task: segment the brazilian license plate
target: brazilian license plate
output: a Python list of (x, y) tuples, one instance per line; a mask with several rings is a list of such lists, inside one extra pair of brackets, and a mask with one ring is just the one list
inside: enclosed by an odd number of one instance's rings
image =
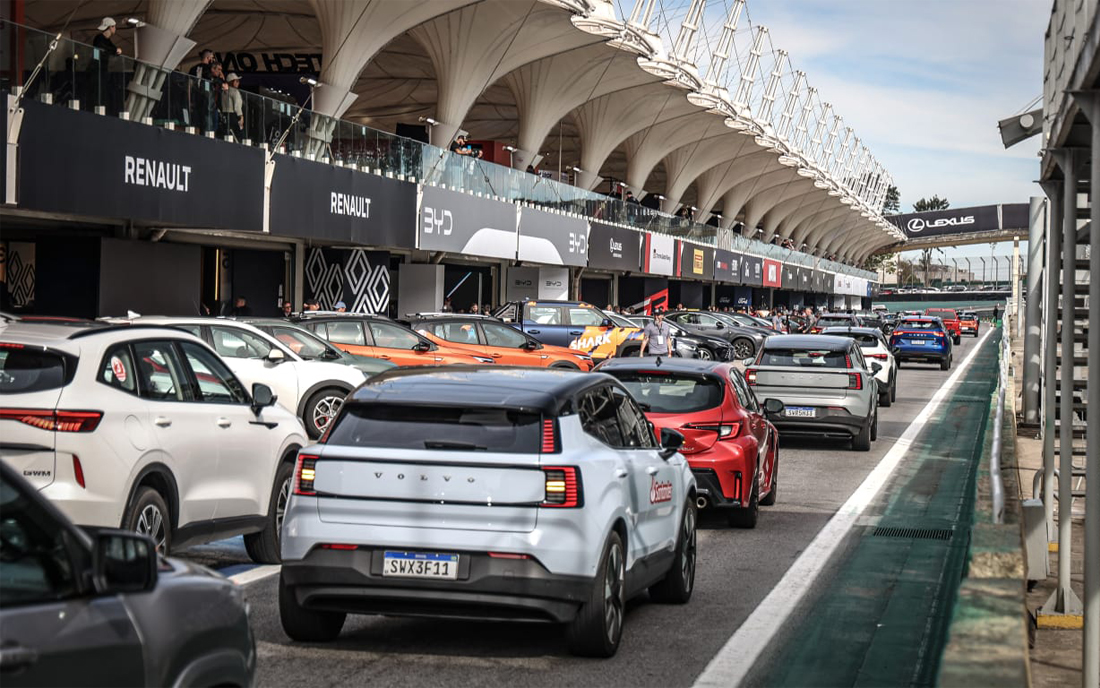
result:
[(389, 551), (384, 551), (383, 576), (452, 580), (456, 580), (458, 576), (459, 555), (434, 553)]

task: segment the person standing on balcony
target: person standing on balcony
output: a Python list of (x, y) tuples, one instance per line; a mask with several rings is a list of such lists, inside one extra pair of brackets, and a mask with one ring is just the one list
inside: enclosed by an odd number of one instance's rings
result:
[(110, 17), (104, 17), (97, 29), (99, 31), (93, 40), (93, 47), (103, 51), (109, 56), (121, 55), (121, 48), (115, 45), (111, 39), (117, 31), (117, 26), (115, 20)]
[(200, 52), (200, 60), (188, 73), (188, 100), (192, 119), (191, 124), (201, 129), (206, 126), (206, 113), (209, 108), (207, 104), (210, 97), (209, 85), (205, 82), (211, 78), (211, 65), (214, 60), (214, 52), (209, 49), (205, 49)]
[(92, 41), (93, 47), (102, 53), (96, 56), (96, 82), (91, 89), (92, 95), (91, 102), (95, 105), (104, 105), (111, 115), (117, 114), (119, 97), (115, 93), (117, 86), (111, 76), (109, 69), (109, 63), (110, 59), (121, 55), (121, 49), (111, 40), (118, 30), (115, 20), (110, 17), (104, 17), (97, 28), (97, 32)]
[(205, 132), (210, 131), (218, 133), (224, 133), (221, 126), (220, 109), (221, 96), (229, 89), (225, 79), (220, 62), (214, 61), (210, 63), (210, 76), (211, 96), (207, 103)]
[(232, 134), (238, 142), (242, 137), (243, 125), (243, 100), (239, 89), (240, 83), (240, 77), (235, 73), (230, 73), (226, 78), (227, 86), (219, 95), (220, 100), (222, 124), (222, 132)]

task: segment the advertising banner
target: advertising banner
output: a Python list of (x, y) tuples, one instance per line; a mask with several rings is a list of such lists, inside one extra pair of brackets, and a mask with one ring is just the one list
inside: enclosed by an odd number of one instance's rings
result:
[(696, 279), (712, 279), (714, 271), (714, 248), (685, 241), (680, 241), (680, 267), (679, 276), (683, 278)]
[(942, 210), (891, 216), (886, 219), (905, 232), (906, 236), (910, 238), (989, 231), (1001, 229), (999, 205), (973, 207)]
[(539, 267), (516, 267), (507, 267), (507, 279), (505, 293), (506, 301), (516, 301), (533, 300), (539, 298)]
[(781, 273), (782, 271), (782, 278), (781, 287), (786, 290), (799, 290), (797, 266), (792, 264), (782, 264)]
[(798, 281), (798, 285), (797, 289), (804, 292), (809, 292), (812, 288), (812, 269), (805, 267), (797, 267)]
[(286, 155), (277, 155), (272, 185), (269, 227), (272, 234), (286, 236), (389, 247), (416, 248), (416, 184)]
[(769, 259), (763, 259), (763, 271), (762, 286), (766, 287), (779, 288), (782, 283), (782, 264), (777, 261)]
[(1017, 203), (1015, 204), (1001, 204), (1001, 228), (1009, 230), (1018, 229), (1025, 233), (1029, 230), (1030, 222), (1030, 203)]
[(569, 298), (569, 269), (565, 267), (540, 267), (539, 272), (538, 298), (546, 300), (565, 300)]
[(583, 219), (551, 213), (530, 207), (525, 207), (520, 210), (518, 256), (519, 260), (555, 265), (586, 266), (587, 262), (589, 231), (588, 222)]
[(640, 266), (640, 255), (644, 234), (638, 231), (597, 222), (592, 222), (588, 240), (588, 266), (593, 268), (629, 271), (637, 271)]
[(264, 151), (139, 123), (41, 103), (29, 98), (22, 100), (25, 113), (20, 134), (18, 163), (19, 207), (40, 211), (182, 226), (245, 231), (263, 230)]
[(740, 255), (732, 252), (721, 249), (715, 250), (713, 279), (724, 284), (739, 284), (741, 280), (740, 269)]
[(642, 270), (647, 273), (661, 275), (672, 276), (674, 271), (677, 254), (676, 240), (670, 235), (654, 233), (645, 233)]
[(349, 312), (360, 313), (385, 313), (389, 306), (391, 286), (389, 267), (390, 254), (385, 251), (369, 251), (365, 249), (341, 249), (312, 247), (306, 256), (304, 295), (307, 299), (314, 299), (320, 302), (322, 310), (332, 310), (337, 302), (344, 301)]
[(743, 255), (741, 265), (742, 283), (746, 285), (758, 287), (763, 286), (763, 270), (764, 260), (760, 257), (748, 255)]
[(504, 203), (432, 186), (423, 186), (419, 228), (419, 246), (420, 250), (441, 251), (484, 257), (515, 259), (517, 250), (517, 208), (513, 204)]

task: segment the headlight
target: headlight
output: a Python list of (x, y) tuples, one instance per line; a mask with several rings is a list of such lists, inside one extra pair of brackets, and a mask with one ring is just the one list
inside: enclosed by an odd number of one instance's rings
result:
[(583, 353), (574, 353), (573, 355), (579, 359), (586, 362), (592, 360), (592, 357), (590, 355)]
[(476, 356), (472, 356), (476, 360), (482, 363), (494, 363), (494, 359), (488, 357)]

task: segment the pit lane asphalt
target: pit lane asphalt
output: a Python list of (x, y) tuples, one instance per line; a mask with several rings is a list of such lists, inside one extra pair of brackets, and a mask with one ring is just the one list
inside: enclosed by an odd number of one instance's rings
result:
[[(757, 528), (749, 531), (727, 528), (721, 519), (702, 517), (700, 525), (696, 590), (688, 605), (673, 606), (650, 603), (644, 594), (629, 605), (622, 644), (616, 657), (608, 660), (579, 659), (568, 655), (561, 629), (552, 625), (349, 616), (339, 640), (321, 645), (292, 643), (280, 630), (277, 601), (277, 575), (245, 585), (258, 652), (257, 685), (302, 687), (360, 685), (533, 686), (690, 686), (720, 648), (773, 587), (796, 558), (881, 459), (951, 373), (932, 365), (907, 364), (900, 372), (897, 402), (880, 410), (878, 437), (869, 453), (851, 451), (847, 442), (805, 439), (781, 440), (778, 500), (775, 506), (762, 508)], [(185, 555), (220, 568), (247, 563), (232, 547), (198, 549)], [(953, 351), (956, 366), (973, 349), (976, 339), (966, 338)], [(823, 576), (834, 574), (846, 549), (844, 545)]]

